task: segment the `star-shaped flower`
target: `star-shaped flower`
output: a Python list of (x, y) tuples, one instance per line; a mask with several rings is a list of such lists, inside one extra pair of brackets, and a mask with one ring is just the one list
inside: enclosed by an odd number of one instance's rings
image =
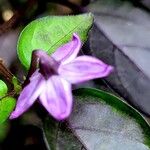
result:
[(72, 93), (71, 84), (74, 84), (93, 79), (107, 76), (112, 70), (112, 66), (108, 65), (97, 59), (90, 56), (82, 56), (76, 57), (81, 47), (81, 42), (79, 37), (77, 34), (73, 34), (72, 41), (58, 48), (51, 56), (47, 55), (44, 51), (40, 50), (36, 50), (36, 54), (39, 60), (39, 65), (37, 69), (30, 78), (30, 82), (26, 85), (20, 94), (17, 103), (15, 110), (11, 114), (10, 119), (16, 118), (26, 111), (37, 99), (56, 120), (62, 120), (66, 118), (70, 115), (72, 108), (73, 99), (72, 98)]

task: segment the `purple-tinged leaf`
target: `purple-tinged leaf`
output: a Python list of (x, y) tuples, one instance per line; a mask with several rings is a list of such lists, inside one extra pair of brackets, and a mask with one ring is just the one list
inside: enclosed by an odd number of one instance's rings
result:
[(46, 138), (46, 139), (51, 150), (57, 150), (55, 149), (66, 150), (86, 150), (80, 141), (78, 140), (67, 126), (67, 124), (63, 123), (61, 123), (52, 119), (49, 116), (47, 117), (43, 120), (43, 130), (45, 134)]
[(139, 0), (140, 2), (138, 3), (142, 4), (143, 4), (143, 6), (147, 9), (145, 10), (150, 10), (150, 1), (148, 0)]
[(90, 35), (90, 45), (91, 53), (95, 56), (114, 66), (115, 70), (107, 79), (110, 85), (122, 96), (135, 106), (146, 114), (150, 115), (150, 99), (149, 101), (150, 93), (150, 70), (149, 68), (150, 64), (150, 60), (149, 58), (150, 54), (149, 50), (150, 48), (150, 44), (149, 40), (150, 34), (149, 26), (150, 22), (150, 17), (148, 13), (137, 7), (132, 6), (132, 4), (125, 2), (121, 2), (117, 3), (116, 1), (111, 0), (100, 0), (102, 1), (97, 1), (89, 6), (91, 12), (95, 13), (95, 24)]
[(102, 91), (94, 89), (88, 89), (85, 88), (74, 91), (76, 103), (74, 108), (74, 112), (72, 114), (69, 119), (70, 128), (74, 131), (74, 133), (77, 137), (84, 145), (86, 149), (91, 150), (98, 150), (103, 149), (110, 150), (134, 150), (132, 149), (141, 150), (150, 150), (150, 127), (140, 114), (134, 109), (117, 97), (109, 93)]

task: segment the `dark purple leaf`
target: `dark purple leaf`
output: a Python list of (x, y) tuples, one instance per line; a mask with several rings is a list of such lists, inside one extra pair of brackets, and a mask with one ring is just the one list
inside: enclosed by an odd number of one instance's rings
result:
[(149, 101), (150, 93), (150, 68), (149, 70), (150, 62), (150, 58), (149, 60), (150, 54), (150, 18), (149, 13), (145, 12), (137, 7), (132, 6), (129, 2), (124, 2), (116, 0), (98, 0), (90, 4), (89, 8), (95, 15), (95, 24), (90, 34), (90, 45), (91, 53), (95, 56), (114, 66), (116, 70), (106, 79), (109, 84), (122, 96), (135, 106), (146, 114), (150, 115), (150, 99)]
[(74, 135), (71, 130), (71, 129), (68, 128), (66, 123), (59, 123), (59, 122), (52, 119), (48, 116), (44, 121), (43, 123), (43, 127), (46, 137), (48, 143), (51, 150), (85, 150), (84, 146), (80, 143), (80, 142)]
[(141, 0), (141, 3), (146, 7), (150, 9), (150, 1), (148, 0)]
[(125, 103), (120, 99), (113, 95), (100, 90), (90, 89), (82, 88), (84, 89), (79, 89), (74, 92), (75, 105), (73, 113), (70, 117), (69, 122), (70, 127), (74, 132), (75, 134), (80, 140), (84, 145), (86, 149), (91, 150), (104, 150), (102, 149), (109, 150), (134, 150), (132, 149), (141, 150), (149, 150), (150, 146), (150, 128), (149, 126), (140, 114), (131, 107)]

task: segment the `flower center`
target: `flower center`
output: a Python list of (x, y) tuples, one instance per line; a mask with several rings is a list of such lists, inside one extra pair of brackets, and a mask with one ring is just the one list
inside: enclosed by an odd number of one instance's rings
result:
[(39, 71), (47, 80), (50, 76), (58, 74), (58, 70), (59, 64), (53, 57), (49, 56), (45, 53), (44, 52), (41, 56), (40, 54), (39, 61), (39, 67), (40, 69)]

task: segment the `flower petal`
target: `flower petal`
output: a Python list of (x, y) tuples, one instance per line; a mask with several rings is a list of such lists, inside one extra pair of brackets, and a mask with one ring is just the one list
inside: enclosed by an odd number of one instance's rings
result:
[(10, 118), (11, 119), (17, 118), (19, 116), (27, 110), (35, 101), (38, 97), (42, 91), (44, 86), (45, 86), (45, 80), (42, 76), (41, 74), (36, 71), (35, 74), (34, 72), (30, 79), (30, 83), (23, 89), (18, 99), (17, 104), (15, 110), (11, 113)]
[(88, 56), (81, 56), (74, 59), (71, 63), (63, 65), (60, 66), (58, 72), (59, 70), (59, 74), (65, 79), (71, 83), (78, 83), (92, 79), (104, 77), (108, 75), (113, 69), (113, 67), (108, 65), (104, 63), (98, 59)]
[(73, 60), (77, 55), (81, 47), (81, 41), (78, 35), (74, 33), (73, 36), (72, 41), (71, 41), (68, 43), (58, 48), (52, 55), (52, 56), (55, 60), (59, 61), (64, 64), (65, 64)]
[(70, 115), (72, 108), (72, 100), (71, 85), (65, 80), (60, 77), (55, 75), (56, 76), (51, 76), (47, 81), (44, 92), (41, 94), (39, 99), (40, 101), (47, 110), (52, 116), (58, 120), (62, 120), (66, 118)]

